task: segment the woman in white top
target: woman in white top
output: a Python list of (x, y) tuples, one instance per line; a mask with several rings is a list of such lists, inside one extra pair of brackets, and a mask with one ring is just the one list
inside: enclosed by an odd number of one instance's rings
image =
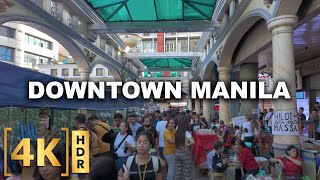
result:
[(175, 175), (175, 179), (183, 180), (191, 180), (192, 166), (193, 166), (191, 148), (194, 143), (194, 142), (193, 138), (191, 134), (188, 130), (188, 124), (185, 117), (181, 117), (178, 122), (178, 127), (175, 134), (176, 154)]
[(253, 126), (251, 122), (251, 118), (247, 116), (245, 121), (242, 127), (243, 130), (244, 142), (250, 142), (252, 143), (254, 139), (254, 130)]
[(120, 128), (120, 132), (118, 133), (114, 142), (115, 160), (116, 166), (118, 171), (121, 169), (122, 165), (126, 163), (127, 157), (131, 155), (132, 153), (136, 151), (135, 142), (132, 136), (132, 132), (127, 122), (126, 123), (125, 121), (121, 123), (119, 127)]

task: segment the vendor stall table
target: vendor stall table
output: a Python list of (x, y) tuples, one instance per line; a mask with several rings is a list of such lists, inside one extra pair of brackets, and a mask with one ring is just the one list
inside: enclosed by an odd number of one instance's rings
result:
[(203, 162), (206, 161), (206, 156), (203, 150), (210, 151), (213, 149), (213, 144), (219, 140), (219, 139), (217, 135), (202, 135), (196, 132), (194, 134), (194, 144), (193, 148), (192, 153), (194, 157), (195, 164), (198, 165)]

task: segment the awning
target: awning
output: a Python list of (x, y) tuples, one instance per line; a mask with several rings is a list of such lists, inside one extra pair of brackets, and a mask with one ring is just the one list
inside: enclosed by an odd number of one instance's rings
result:
[(131, 107), (143, 107), (144, 103), (144, 100), (140, 99), (129, 100), (118, 94), (118, 99), (110, 99), (110, 93), (105, 93), (106, 97), (105, 99), (99, 99), (89, 100), (85, 99), (81, 100), (77, 99), (68, 100), (65, 96), (57, 100), (53, 100), (46, 97), (42, 98), (38, 100), (28, 100), (28, 81), (38, 81), (46, 84), (52, 81), (57, 81), (62, 82), (67, 80), (65, 80), (54, 77), (28, 69), (19, 67), (14, 65), (3, 62), (0, 62), (0, 107), (16, 106), (17, 107), (21, 106), (32, 107), (44, 107), (64, 109), (80, 109), (82, 108), (94, 110), (98, 110), (119, 109)]
[(94, 9), (101, 17), (105, 22), (132, 22), (155, 21), (185, 21), (206, 20), (210, 21), (216, 4), (216, 0), (86, 0)]
[(192, 59), (190, 58), (152, 58), (148, 59), (141, 59), (141, 62), (147, 66), (147, 68), (166, 68), (174, 70), (174, 68), (186, 68), (186, 70), (190, 68), (192, 64)]

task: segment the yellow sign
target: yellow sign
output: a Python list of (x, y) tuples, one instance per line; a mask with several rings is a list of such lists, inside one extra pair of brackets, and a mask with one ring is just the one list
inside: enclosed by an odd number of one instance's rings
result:
[[(89, 156), (90, 152), (89, 147), (89, 131), (72, 131), (72, 173), (89, 173)], [(59, 162), (55, 155), (53, 153), (53, 149), (57, 146), (60, 141), (60, 138), (53, 138), (45, 148), (45, 138), (37, 138), (37, 166), (45, 166), (45, 158), (46, 156), (52, 166), (61, 166), (61, 163), (65, 162)], [(34, 155), (30, 153), (30, 138), (23, 138), (16, 147), (11, 154), (11, 160), (22, 161), (22, 166), (30, 166), (31, 160), (35, 160)], [(8, 163), (8, 132), (13, 130), (11, 128), (4, 128), (4, 176), (11, 176), (12, 174), (8, 172)], [(66, 156), (66, 168), (65, 173), (61, 173), (61, 177), (65, 177), (69, 176), (69, 128), (61, 128), (61, 131), (65, 131), (66, 135), (66, 150), (65, 148)], [(18, 153), (21, 151), (23, 153)]]

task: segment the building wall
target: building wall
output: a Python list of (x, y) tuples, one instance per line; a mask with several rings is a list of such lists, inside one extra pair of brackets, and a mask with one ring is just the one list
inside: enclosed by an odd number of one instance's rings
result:
[[(23, 67), (32, 68), (32, 64), (24, 62), (25, 57), (25, 53), (28, 53), (43, 57), (45, 57), (51, 60), (59, 58), (58, 57), (59, 47), (59, 43), (47, 35), (35, 29), (25, 25), (9, 22), (11, 23), (5, 23), (4, 26), (12, 28), (15, 34), (15, 37), (13, 38), (6, 36), (0, 36), (0, 45), (5, 47), (9, 47), (14, 49), (14, 56), (11, 62), (15, 64), (16, 65)], [(49, 49), (45, 47), (41, 47), (40, 45), (36, 45), (26, 42), (26, 35), (30, 35), (38, 40), (40, 39), (51, 44)], [(35, 69), (38, 69), (36, 65)]]
[[(41, 64), (43, 65), (39, 65), (39, 72), (50, 75), (55, 76), (60, 78), (71, 79), (76, 79), (80, 78), (78, 71), (78, 68), (76, 64), (55, 64), (45, 65)], [(93, 80), (100, 78), (105, 78), (107, 77), (108, 79), (112, 78), (112, 76), (108, 69), (102, 65), (96, 65), (93, 69), (90, 75), (90, 77)], [(55, 71), (56, 73), (56, 74), (54, 73)]]

